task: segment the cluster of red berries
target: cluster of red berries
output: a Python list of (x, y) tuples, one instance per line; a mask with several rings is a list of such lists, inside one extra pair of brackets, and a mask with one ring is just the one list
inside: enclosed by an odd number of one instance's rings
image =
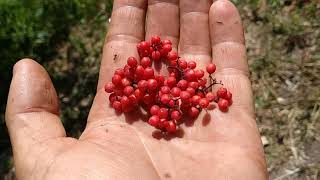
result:
[[(227, 112), (232, 103), (232, 93), (222, 86), (216, 93), (211, 93), (211, 88), (217, 84), (222, 84), (211, 76), (216, 70), (215, 64), (209, 64), (206, 68), (210, 84), (206, 85), (208, 81), (205, 75), (204, 69), (196, 69), (197, 65), (195, 61), (187, 61), (180, 58), (176, 52), (172, 51), (172, 44), (170, 40), (161, 40), (159, 36), (153, 36), (150, 41), (145, 41), (141, 42), (137, 45), (137, 49), (140, 56), (140, 63), (135, 57), (129, 57), (125, 66), (116, 70), (112, 78), (112, 82), (105, 84), (105, 91), (110, 94), (109, 99), (112, 107), (119, 113), (127, 113), (133, 111), (140, 106), (147, 110), (150, 113), (149, 124), (162, 131), (171, 133), (176, 131), (178, 125), (184, 122), (183, 116), (194, 118), (198, 117), (200, 113), (203, 109), (207, 109), (212, 102), (217, 102), (219, 109), (223, 112)], [(168, 77), (161, 75), (156, 75), (152, 66), (153, 61), (164, 61), (167, 65), (169, 74)]]

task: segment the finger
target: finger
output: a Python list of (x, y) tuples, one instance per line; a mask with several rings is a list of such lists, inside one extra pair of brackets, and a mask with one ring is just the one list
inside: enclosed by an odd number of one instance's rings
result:
[(49, 76), (44, 68), (36, 62), (28, 59), (25, 59), (20, 61), (14, 66), (13, 77), (10, 88), (7, 105), (6, 114), (6, 122), (13, 148), (13, 152), (16, 158), (25, 156), (28, 151), (32, 147), (47, 140), (53, 139), (66, 136), (64, 128), (59, 117), (59, 108), (57, 95)]
[(209, 18), (210, 20), (210, 32), (212, 48), (212, 55), (213, 61), (217, 66), (217, 72), (215, 76), (218, 80), (222, 80), (226, 87), (232, 91), (234, 95), (234, 107), (239, 107), (253, 115), (254, 111), (253, 106), (252, 93), (250, 81), (248, 77), (249, 75), (248, 65), (246, 55), (246, 49), (244, 39), (244, 35), (240, 16), (235, 6), (227, 0), (221, 0), (214, 2), (210, 10)]
[(209, 30), (209, 10), (213, 0), (180, 0), (180, 24), (181, 22), (180, 32), (179, 53), (182, 58), (189, 60), (193, 60), (197, 62), (199, 68), (203, 69), (205, 66), (211, 62), (211, 46)]
[[(179, 38), (179, 0), (148, 0), (148, 7), (146, 25), (146, 35), (145, 39), (148, 40), (152, 37), (150, 36), (159, 35), (163, 39), (168, 39), (172, 41), (173, 46), (173, 50), (176, 51), (178, 46)], [(156, 63), (155, 66), (155, 70), (159, 72), (161, 71), (161, 74), (167, 74), (167, 70), (161, 67), (163, 66), (162, 63)]]
[(112, 15), (107, 36), (106, 36), (99, 76), (98, 89), (101, 89), (106, 82), (110, 80), (113, 74), (114, 70), (118, 68), (123, 67), (126, 62), (128, 57), (133, 56), (138, 57), (136, 46), (137, 43), (144, 39), (145, 33), (144, 31), (145, 27), (145, 14), (146, 10), (147, 2), (146, 0), (115, 0), (114, 3)]

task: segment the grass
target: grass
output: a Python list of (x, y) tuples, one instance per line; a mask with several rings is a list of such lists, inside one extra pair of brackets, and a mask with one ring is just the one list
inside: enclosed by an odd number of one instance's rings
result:
[[(263, 139), (271, 179), (277, 180), (296, 179), (320, 179), (320, 155), (319, 151), (320, 145), (320, 90), (320, 46), (320, 2), (316, 0), (233, 0), (239, 8), (244, 21), (248, 56), (250, 66), (252, 85), (256, 101), (257, 122)], [(52, 53), (41, 54), (35, 53), (48, 70), (58, 90), (61, 102), (62, 116), (63, 121), (69, 135), (77, 137), (82, 131), (86, 122), (86, 118), (94, 95), (99, 68), (100, 55), (112, 5), (110, 1), (84, 5), (81, 9), (86, 6), (94, 8), (95, 12), (87, 16), (85, 11), (80, 16), (82, 20), (70, 23), (64, 37), (53, 45), (47, 46)], [(5, 132), (0, 138), (0, 146), (8, 150), (0, 155), (0, 169), (4, 176), (12, 176), (12, 162), (9, 141)], [(5, 66), (2, 63), (0, 67), (7, 67), (7, 76), (10, 77), (11, 65), (17, 58), (12, 58), (10, 63)], [(16, 50), (22, 50), (21, 56), (29, 54), (23, 51), (25, 46), (18, 46)], [(20, 37), (26, 37), (23, 33)], [(10, 83), (7, 78), (6, 84)], [(5, 44), (1, 42), (0, 47)], [(3, 125), (1, 131), (5, 129)], [(1, 54), (4, 50), (0, 49)]]

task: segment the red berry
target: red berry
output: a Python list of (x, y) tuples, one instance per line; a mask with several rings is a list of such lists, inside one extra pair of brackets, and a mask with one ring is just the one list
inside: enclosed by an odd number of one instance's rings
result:
[(169, 117), (168, 116), (168, 109), (166, 108), (160, 108), (159, 113), (158, 114), (161, 119)]
[(168, 106), (172, 108), (173, 107), (174, 107), (176, 103), (175, 102), (175, 101), (171, 99), (168, 104)]
[(140, 65), (141, 63), (141, 67), (142, 66), (145, 68), (150, 67), (152, 63), (151, 62), (151, 61), (149, 57), (143, 57), (141, 60)]
[(160, 103), (167, 104), (169, 103), (171, 99), (169, 95), (167, 94), (163, 94), (161, 97), (160, 101), (162, 102)]
[(159, 116), (155, 115), (153, 116), (151, 116), (148, 121), (148, 123), (152, 126), (157, 127), (159, 123), (160, 119), (159, 120)]
[(158, 36), (152, 36), (151, 39), (151, 43), (154, 45), (156, 45), (160, 43), (161, 42), (161, 38)]
[(143, 102), (148, 105), (152, 103), (153, 101), (152, 97), (153, 98), (151, 95), (147, 94), (143, 97)]
[(122, 111), (122, 107), (121, 102), (117, 101), (115, 101), (112, 103), (112, 107), (118, 112), (121, 112)]
[(199, 103), (202, 98), (200, 96), (196, 95), (192, 97), (191, 102), (193, 105), (199, 105)]
[(191, 97), (190, 93), (187, 91), (183, 91), (180, 93), (180, 97), (183, 102), (189, 102), (189, 100)]
[(179, 111), (175, 110), (171, 112), (171, 119), (176, 120), (177, 121), (181, 119), (181, 113)]
[(229, 103), (227, 100), (220, 98), (218, 104), (219, 109), (223, 112), (227, 112), (228, 111)]
[(202, 98), (199, 102), (199, 106), (204, 109), (205, 109), (209, 106), (209, 102), (206, 98)]
[(197, 82), (190, 82), (189, 81), (188, 86), (194, 89), (198, 89), (199, 87), (199, 83)]
[(217, 92), (217, 96), (220, 98), (226, 98), (227, 96), (227, 92), (228, 92), (226, 88), (220, 87), (222, 88), (219, 88)]
[(124, 77), (124, 70), (121, 68), (120, 68), (116, 70), (114, 74), (114, 75), (118, 75), (122, 77)]
[(199, 80), (198, 83), (199, 81), (199, 86), (204, 88), (206, 86), (207, 80), (206, 78), (201, 78), (203, 79), (199, 79)]
[(150, 109), (150, 114), (153, 115), (158, 115), (160, 108), (158, 105), (153, 105)]
[(117, 85), (121, 85), (122, 76), (121, 78), (121, 76), (116, 74), (116, 76), (115, 74), (112, 78), (112, 83), (117, 86)]
[(156, 61), (160, 60), (161, 57), (161, 53), (158, 51), (153, 51), (151, 56), (154, 61)]
[(216, 97), (212, 92), (208, 92), (206, 95), (206, 99), (210, 102), (211, 102), (215, 101)]
[(196, 79), (195, 71), (192, 69), (190, 69), (186, 71), (185, 74), (185, 79), (190, 82), (191, 81), (197, 80)]
[(170, 87), (166, 86), (162, 86), (161, 88), (161, 92), (164, 94), (169, 94), (170, 92)]
[(196, 62), (192, 61), (189, 61), (188, 63), (188, 67), (191, 69), (195, 69), (197, 65)]
[(216, 65), (212, 63), (210, 63), (206, 68), (206, 69), (209, 74), (213, 74), (216, 70)]
[(195, 73), (196, 77), (199, 79), (203, 77), (204, 77), (204, 71), (200, 69), (201, 70), (196, 70)]
[(149, 79), (154, 77), (154, 71), (151, 67), (147, 67), (146, 69), (145, 67), (144, 76), (146, 79)]
[(172, 96), (177, 97), (181, 96), (180, 95), (181, 89), (177, 87), (175, 87), (171, 89), (171, 92)]
[(138, 63), (135, 57), (129, 57), (127, 61), (127, 63), (131, 68), (132, 66), (132, 68), (137, 66)]
[(121, 102), (122, 107), (125, 107), (130, 105), (130, 101), (128, 97), (126, 96), (124, 96), (122, 97), (120, 102)]
[(144, 74), (144, 68), (140, 65), (136, 67), (135, 73), (139, 78), (143, 76)]
[(148, 50), (150, 47), (150, 43), (146, 41), (144, 41), (140, 43), (140, 46), (142, 50)]
[(117, 100), (117, 95), (115, 93), (111, 93), (113, 94), (110, 94), (109, 99), (110, 102), (112, 103)]
[(176, 125), (173, 121), (169, 121), (166, 127), (167, 132), (172, 133), (176, 132), (177, 127), (176, 126)]
[(181, 90), (185, 90), (188, 86), (188, 82), (185, 80), (180, 80), (177, 85), (177, 88), (178, 86)]
[(189, 116), (193, 118), (194, 118), (198, 117), (200, 113), (199, 109), (195, 108), (196, 107), (191, 107), (188, 112)]
[(138, 101), (137, 97), (133, 94), (129, 96), (128, 97), (130, 101), (131, 105), (135, 105), (133, 106), (137, 105)]
[(148, 88), (151, 90), (156, 90), (158, 86), (158, 82), (154, 79), (149, 79), (148, 82)]
[(115, 85), (111, 82), (110, 82), (106, 84), (105, 87), (104, 86), (106, 92), (108, 93), (112, 93), (115, 87)]
[(136, 89), (134, 92), (134, 94), (137, 99), (137, 100), (141, 100), (142, 99), (144, 95), (142, 91), (140, 89)]
[(165, 53), (169, 53), (172, 49), (172, 45), (170, 44), (164, 44), (163, 47), (163, 49)]
[(123, 87), (130, 86), (131, 84), (130, 80), (127, 78), (123, 78), (121, 81), (121, 83)]
[(172, 45), (172, 42), (169, 40), (163, 40), (162, 42), (165, 46), (165, 44), (169, 44)]
[(126, 86), (123, 91), (126, 96), (129, 96), (134, 93), (134, 88), (131, 86)]
[(168, 56), (167, 57), (169, 61), (174, 61), (178, 59), (178, 55), (177, 52), (170, 51), (172, 52), (168, 53)]
[(190, 95), (193, 96), (194, 96), (196, 91), (195, 90), (194, 88), (189, 87), (186, 89), (187, 93), (188, 91)]
[(167, 122), (167, 119), (160, 119), (158, 126), (159, 129), (161, 129), (165, 128), (165, 122)]
[(230, 100), (232, 100), (232, 93), (229, 91), (227, 91), (227, 96), (226, 94), (225, 99), (229, 101)]
[(188, 63), (184, 60), (179, 60), (179, 62), (178, 63), (181, 69), (186, 69), (188, 67)]
[(169, 77), (167, 80), (167, 85), (172, 88), (173, 87), (176, 85), (176, 78), (174, 77)]
[(155, 77), (156, 81), (157, 81), (159, 86), (163, 86), (163, 85), (165, 81), (165, 80), (164, 76), (160, 75), (156, 76)]
[(146, 80), (142, 80), (138, 82), (138, 88), (143, 92), (147, 90), (148, 86), (148, 82)]

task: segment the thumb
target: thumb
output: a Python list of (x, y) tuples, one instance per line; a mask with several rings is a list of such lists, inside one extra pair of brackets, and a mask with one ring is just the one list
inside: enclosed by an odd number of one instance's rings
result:
[(65, 136), (65, 131), (63, 126), (59, 117), (59, 108), (57, 95), (49, 76), (43, 67), (33, 60), (27, 59), (19, 61), (14, 67), (12, 80), (9, 93), (5, 117), (13, 149), (15, 161), (23, 160), (31, 149), (44, 142), (47, 140)]

